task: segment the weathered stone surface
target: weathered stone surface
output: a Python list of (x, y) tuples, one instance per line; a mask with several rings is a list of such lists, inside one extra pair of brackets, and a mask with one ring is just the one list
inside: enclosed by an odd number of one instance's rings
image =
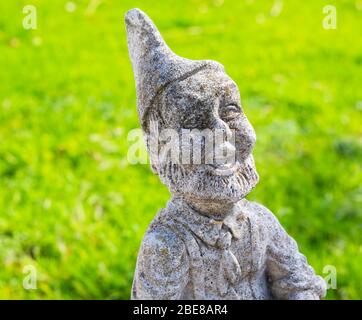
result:
[[(160, 211), (150, 225), (145, 235), (139, 252), (132, 291), (132, 299), (321, 299), (325, 294), (325, 284), (323, 279), (316, 275), (298, 249), (296, 242), (288, 235), (272, 213), (260, 204), (247, 201), (245, 197), (259, 181), (252, 154), (256, 138), (254, 130), (242, 110), (238, 88), (219, 63), (207, 60), (194, 61), (179, 57), (167, 46), (151, 20), (140, 9), (132, 9), (125, 16), (129, 50), (136, 82), (138, 114), (146, 137), (153, 170), (170, 190), (172, 197), (165, 208)], [(213, 163), (197, 163), (193, 154), (190, 164), (176, 160), (168, 154), (160, 155), (160, 145), (155, 150), (152, 143), (154, 122), (158, 124), (158, 130), (169, 129), (180, 134), (186, 129), (209, 129), (215, 132), (220, 129), (228, 138), (224, 143), (214, 144)], [(234, 157), (226, 157), (226, 162), (220, 162), (216, 155), (220, 149)], [(206, 140), (197, 140), (202, 150), (206, 150)]]

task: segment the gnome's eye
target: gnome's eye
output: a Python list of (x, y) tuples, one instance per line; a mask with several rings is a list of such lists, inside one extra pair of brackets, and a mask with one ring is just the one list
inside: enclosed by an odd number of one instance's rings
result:
[(186, 129), (191, 129), (196, 128), (199, 122), (199, 117), (193, 114), (191, 114), (191, 115), (182, 119), (182, 127)]
[(241, 109), (238, 105), (232, 104), (230, 104), (226, 106), (222, 108), (221, 107), (220, 113), (219, 111), (221, 118), (223, 118), (225, 120), (232, 120), (239, 116), (241, 113)]

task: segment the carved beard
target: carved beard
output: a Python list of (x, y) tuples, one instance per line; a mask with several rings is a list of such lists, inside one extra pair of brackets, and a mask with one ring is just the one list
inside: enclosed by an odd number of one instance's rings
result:
[(182, 164), (172, 162), (170, 156), (160, 163), (158, 173), (162, 182), (168, 187), (171, 193), (181, 195), (200, 200), (221, 201), (236, 202), (243, 198), (255, 187), (259, 180), (254, 161), (253, 156), (251, 155), (242, 163), (238, 162), (238, 167), (234, 173), (230, 175), (215, 175), (208, 165), (183, 166)]

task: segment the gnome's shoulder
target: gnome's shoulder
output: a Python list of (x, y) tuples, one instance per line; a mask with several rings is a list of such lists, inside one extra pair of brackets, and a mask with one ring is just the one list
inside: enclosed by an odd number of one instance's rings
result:
[(157, 251), (161, 250), (162, 251), (167, 249), (172, 252), (178, 252), (178, 255), (184, 251), (185, 247), (182, 239), (178, 231), (175, 221), (171, 218), (173, 213), (170, 208), (164, 208), (159, 211), (150, 224), (147, 230), (143, 240), (143, 244), (147, 244)]
[(143, 299), (170, 299), (178, 296), (180, 290), (185, 286), (188, 279), (187, 274), (189, 267), (189, 260), (185, 245), (178, 235), (163, 219), (163, 212), (159, 212), (149, 226), (143, 239), (138, 255), (134, 286), (134, 296)]
[(248, 214), (250, 216), (254, 218), (259, 225), (267, 227), (269, 229), (273, 229), (273, 227), (275, 227), (279, 226), (279, 223), (277, 217), (266, 207), (258, 202), (250, 201), (243, 199), (240, 203), (242, 210), (245, 210)]

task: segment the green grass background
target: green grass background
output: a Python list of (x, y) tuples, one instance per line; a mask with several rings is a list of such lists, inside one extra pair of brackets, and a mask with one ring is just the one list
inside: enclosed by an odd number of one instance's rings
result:
[[(128, 131), (139, 126), (136, 112), (134, 80), (127, 51), (123, 16), (127, 9), (138, 7), (146, 11), (155, 22), (169, 45), (180, 55), (195, 59), (213, 59), (221, 62), (239, 86), (245, 111), (256, 130), (258, 138), (255, 155), (261, 182), (247, 198), (263, 203), (275, 213), (290, 234), (298, 241), (300, 248), (316, 271), (323, 276), (323, 266), (334, 265), (337, 271), (337, 289), (328, 291), (328, 299), (362, 299), (362, 169), (362, 1), (312, 0), (308, 1), (198, 0), (167, 1), (85, 0), (74, 1), (75, 12), (68, 12), (64, 0), (0, 0), (0, 298), (51, 299), (71, 298), (128, 299), (138, 249), (147, 225), (169, 197), (168, 191), (151, 172), (148, 165), (130, 165), (127, 161)], [(23, 6), (30, 3), (38, 8), (37, 30), (25, 30), (22, 26)], [(337, 30), (323, 30), (323, 6), (333, 4), (337, 9)], [(22, 285), (25, 265), (34, 265), (37, 270), (37, 290), (24, 290)]]

